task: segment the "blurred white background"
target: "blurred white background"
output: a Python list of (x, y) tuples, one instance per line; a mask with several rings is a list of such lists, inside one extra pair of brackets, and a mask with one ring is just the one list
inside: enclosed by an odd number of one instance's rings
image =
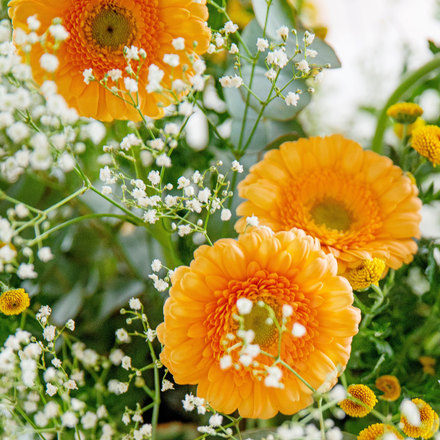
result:
[[(375, 129), (375, 119), (366, 112), (357, 113), (357, 109), (362, 106), (381, 108), (399, 83), (405, 62), (411, 72), (433, 58), (428, 46), (428, 39), (440, 44), (440, 6), (437, 0), (313, 0), (317, 14), (316, 21), (329, 29), (326, 40), (334, 49), (342, 62), (342, 69), (328, 70), (311, 104), (301, 116), (301, 120), (310, 133), (323, 135), (337, 132), (342, 133), (364, 144), (371, 139)], [(434, 92), (423, 97), (426, 116), (438, 115), (440, 108), (439, 94)]]

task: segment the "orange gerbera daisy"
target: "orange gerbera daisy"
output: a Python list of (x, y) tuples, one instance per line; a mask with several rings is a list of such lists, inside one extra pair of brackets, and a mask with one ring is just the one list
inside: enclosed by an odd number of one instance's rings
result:
[[(92, 68), (94, 77), (99, 80), (103, 79), (105, 74), (116, 69), (120, 70), (124, 76), (127, 64), (123, 54), (124, 47), (135, 47), (145, 50), (146, 56), (139, 74), (139, 105), (143, 114), (155, 118), (163, 116), (163, 109), (158, 103), (166, 106), (171, 101), (163, 94), (147, 92), (149, 65), (154, 64), (165, 72), (163, 80), (170, 87), (171, 71), (174, 79), (182, 79), (184, 64), (188, 67), (185, 76), (193, 73), (190, 61), (185, 53), (205, 54), (210, 40), (210, 31), (206, 24), (208, 13), (205, 0), (197, 2), (190, 0), (12, 0), (9, 4), (9, 12), (14, 28), (20, 27), (28, 32), (27, 17), (36, 15), (42, 26), (37, 31), (40, 35), (46, 32), (54, 19), (59, 17), (70, 35), (61, 45), (56, 53), (60, 63), (55, 75), (58, 91), (66, 100), (68, 105), (78, 110), (80, 115), (106, 121), (117, 119), (139, 120), (140, 116), (135, 109), (94, 81), (86, 85), (83, 72)], [(41, 84), (48, 74), (40, 67), (40, 59), (44, 52), (42, 46), (38, 43), (32, 46), (30, 61), (35, 81)], [(177, 54), (180, 58), (180, 65), (173, 68), (162, 60), (166, 54)], [(184, 38), (185, 50), (176, 50), (171, 42), (178, 38)], [(109, 88), (117, 85), (119, 89), (126, 90), (123, 79), (115, 83), (110, 77), (107, 84)], [(131, 61), (131, 67), (137, 73), (138, 61)], [(194, 50), (194, 43), (198, 44)]]
[(279, 150), (270, 150), (261, 161), (252, 167), (249, 174), (238, 186), (240, 196), (249, 199), (237, 208), (237, 213), (243, 217), (236, 224), (237, 232), (243, 232), (246, 226), (246, 217), (254, 215), (258, 217), (260, 224), (271, 227), (275, 231), (288, 230), (294, 227), (303, 229), (306, 233), (319, 239), (324, 251), (333, 254), (338, 260), (340, 274), (348, 268), (355, 268), (364, 260), (376, 258), (384, 260), (387, 266), (396, 269), (412, 261), (413, 255), (417, 250), (417, 245), (413, 238), (420, 238), (421, 205), (417, 188), (390, 159), (369, 151), (364, 151), (360, 145), (339, 135), (333, 135), (325, 138), (317, 137), (282, 144)]
[[(283, 388), (268, 388), (262, 378), (267, 368), (273, 364), (273, 360), (260, 352), (247, 367), (239, 359), (238, 349), (232, 348), (237, 342), (238, 325), (234, 317), (237, 312), (237, 300), (244, 298), (253, 302), (253, 308), (244, 321), (245, 330), (253, 330), (255, 334), (254, 344), (259, 344), (261, 349), (275, 357), (278, 353), (278, 332), (275, 325), (270, 322), (264, 308), (257, 305), (261, 301), (270, 306), (277, 317), (281, 318), (284, 305), (293, 312), (286, 324), (287, 331), (282, 334), (280, 357), (316, 389), (326, 382), (336, 383), (338, 374), (344, 370), (350, 355), (352, 337), (357, 333), (361, 313), (351, 305), (353, 301), (352, 289), (346, 279), (336, 275), (337, 267), (335, 258), (321, 251), (318, 241), (298, 230), (274, 234), (266, 228), (255, 228), (236, 239), (220, 239), (212, 247), (202, 246), (196, 251), (190, 267), (180, 266), (172, 277), (172, 287), (164, 308), (165, 320), (157, 329), (159, 340), (165, 345), (160, 358), (179, 384), (198, 384), (197, 395), (206, 399), (215, 410), (230, 414), (237, 409), (243, 417), (271, 419), (278, 411), (287, 414), (292, 414), (313, 403), (312, 391), (291, 372), (280, 364)], [(225, 369), (221, 362), (228, 355), (234, 366)], [(300, 335), (291, 333), (295, 326), (306, 331)]]

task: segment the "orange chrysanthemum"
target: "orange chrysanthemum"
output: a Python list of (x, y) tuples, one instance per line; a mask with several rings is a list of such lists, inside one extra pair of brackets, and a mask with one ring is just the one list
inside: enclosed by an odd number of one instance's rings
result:
[[(27, 20), (29, 16), (36, 15), (41, 24), (37, 32), (41, 35), (46, 32), (54, 19), (59, 17), (70, 35), (66, 41), (62, 43), (56, 53), (60, 63), (55, 75), (58, 91), (66, 100), (69, 106), (77, 109), (80, 115), (106, 121), (117, 119), (140, 120), (140, 116), (135, 109), (97, 83), (96, 81), (85, 84), (83, 72), (88, 69), (93, 69), (93, 76), (100, 81), (107, 72), (117, 68), (124, 73), (127, 65), (123, 55), (124, 48), (133, 46), (145, 50), (146, 56), (139, 74), (139, 105), (143, 114), (155, 118), (163, 116), (163, 108), (159, 104), (166, 106), (170, 102), (168, 97), (163, 94), (147, 92), (149, 66), (155, 63), (165, 74), (163, 81), (170, 87), (170, 76), (173, 69), (173, 79), (179, 79), (193, 73), (190, 61), (184, 52), (202, 54), (206, 52), (210, 39), (210, 31), (205, 23), (208, 17), (208, 12), (204, 0), (197, 2), (190, 0), (12, 0), (9, 4), (9, 12), (14, 28), (20, 27), (28, 31)], [(30, 60), (34, 78), (40, 85), (48, 74), (40, 67), (40, 59), (44, 52), (42, 46), (38, 43), (32, 46)], [(163, 62), (164, 54), (178, 54), (180, 58), (180, 65), (174, 68)], [(172, 40), (180, 37), (185, 39), (185, 50), (176, 50), (172, 44)], [(116, 85), (125, 91), (124, 81), (120, 80), (116, 84), (110, 77), (107, 83), (109, 89)], [(131, 66), (136, 73), (139, 63), (131, 60)], [(184, 65), (190, 68), (183, 74)], [(194, 43), (198, 44), (194, 50)]]
[(237, 207), (237, 214), (243, 216), (236, 224), (237, 231), (243, 232), (246, 226), (246, 217), (254, 215), (258, 217), (260, 224), (271, 227), (274, 231), (289, 230), (294, 227), (302, 229), (308, 234), (319, 239), (323, 250), (334, 255), (338, 259), (339, 273), (343, 273), (347, 268), (355, 268), (364, 260), (378, 258), (385, 260), (387, 266), (396, 269), (412, 261), (417, 245), (413, 238), (420, 238), (421, 205), (417, 188), (389, 158), (383, 157), (371, 151), (364, 151), (360, 145), (339, 135), (316, 137), (282, 144), (279, 150), (270, 150), (262, 161), (253, 166), (249, 174), (238, 186), (240, 196), (249, 200)]
[(358, 437), (358, 440), (382, 440), (386, 434), (392, 434), (400, 440), (403, 440), (403, 436), (397, 431), (397, 429), (392, 426), (378, 423), (379, 424), (374, 424), (361, 431)]
[(411, 400), (417, 407), (420, 413), (420, 420), (421, 422), (419, 426), (415, 426), (409, 423), (408, 419), (403, 415), (401, 415), (401, 419), (402, 429), (405, 434), (410, 437), (415, 438), (421, 437), (425, 439), (428, 439), (432, 437), (434, 433), (435, 424), (435, 420), (438, 416), (431, 407), (430, 405), (421, 399), (416, 398)]
[(345, 399), (338, 404), (343, 410), (347, 414), (353, 417), (364, 417), (370, 413), (372, 408), (376, 405), (377, 401), (376, 397), (373, 391), (368, 387), (364, 385), (360, 384), (350, 385), (346, 392), (360, 401), (364, 404), (368, 406), (368, 408), (349, 399)]
[[(165, 320), (157, 329), (159, 339), (165, 346), (160, 358), (179, 384), (198, 384), (197, 395), (206, 399), (215, 410), (229, 414), (237, 409), (243, 417), (271, 419), (278, 411), (287, 414), (292, 414), (313, 403), (312, 392), (292, 372), (278, 364), (282, 372), (283, 388), (268, 388), (261, 379), (267, 366), (271, 366), (274, 360), (260, 353), (255, 359), (259, 366), (240, 364), (237, 349), (230, 349), (237, 341), (238, 324), (234, 317), (237, 312), (237, 299), (246, 298), (254, 303), (251, 313), (245, 321), (245, 329), (255, 331), (255, 343), (272, 355), (278, 355), (278, 333), (275, 324), (267, 323), (268, 315), (256, 303), (262, 301), (271, 307), (277, 317), (281, 317), (283, 305), (290, 305), (294, 311), (282, 336), (280, 357), (317, 390), (331, 375), (333, 386), (337, 380), (336, 371), (343, 371), (349, 358), (352, 337), (357, 333), (361, 313), (351, 305), (353, 301), (352, 289), (346, 279), (336, 275), (337, 267), (335, 258), (321, 251), (318, 241), (298, 230), (274, 234), (265, 228), (256, 228), (242, 235), (237, 240), (227, 239), (218, 240), (212, 247), (202, 246), (196, 251), (190, 267), (178, 267), (172, 278), (172, 287), (164, 308)], [(222, 371), (219, 363), (228, 354), (235, 365)], [(305, 335), (295, 337), (292, 333), (293, 325), (298, 323), (305, 327)]]
[(385, 375), (376, 379), (375, 385), (379, 390), (385, 392), (380, 398), (387, 401), (393, 401), (397, 400), (400, 396), (401, 392), (401, 387), (399, 381), (396, 376), (389, 375)]

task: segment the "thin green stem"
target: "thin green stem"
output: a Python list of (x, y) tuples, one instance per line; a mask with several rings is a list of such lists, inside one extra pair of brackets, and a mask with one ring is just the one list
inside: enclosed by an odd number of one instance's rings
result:
[(123, 221), (132, 221), (132, 219), (122, 215), (106, 213), (99, 214), (90, 214), (75, 218), (60, 224), (54, 227), (27, 243), (28, 246), (32, 246), (36, 243), (41, 241), (45, 239), (54, 232), (63, 228), (79, 222), (91, 219), (107, 217), (117, 218)]
[(277, 362), (284, 366), (286, 368), (291, 372), (299, 379), (314, 393), (318, 392), (304, 379), (290, 366), (285, 362), (280, 359)]
[(386, 113), (388, 108), (395, 103), (413, 86), (425, 76), (434, 70), (440, 67), (440, 54), (437, 54), (432, 60), (407, 77), (396, 89), (390, 97), (383, 108), (379, 117), (372, 145), (372, 151), (382, 154), (383, 150), (382, 141), (383, 143), (383, 137), (386, 129), (388, 118)]

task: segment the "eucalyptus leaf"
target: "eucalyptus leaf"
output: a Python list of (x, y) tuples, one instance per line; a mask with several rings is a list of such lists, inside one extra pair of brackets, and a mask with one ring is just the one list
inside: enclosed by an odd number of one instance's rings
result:
[[(330, 63), (331, 68), (341, 68), (341, 63), (334, 50), (334, 49), (323, 40), (317, 37), (316, 36), (313, 42), (308, 48), (317, 52), (316, 58), (308, 58), (307, 60), (312, 67), (314, 65), (319, 66), (323, 66)], [(286, 42), (286, 53), (290, 59), (292, 57), (296, 54), (296, 39), (294, 36), (290, 36)], [(304, 42), (303, 44), (304, 31), (298, 31), (298, 41), (299, 49), (302, 49), (302, 53), (296, 55), (295, 60), (299, 61), (304, 58)]]
[(286, 26), (290, 29), (295, 28), (295, 21), (292, 9), (286, 0), (271, 0), (271, 4), (268, 12), (268, 2), (265, 0), (252, 0), (252, 4), (256, 18), (261, 28), (264, 29), (267, 16), (266, 35), (273, 40), (278, 39), (276, 31), (282, 26)]
[[(298, 112), (310, 102), (310, 93), (302, 93), (297, 106), (287, 106), (284, 100), (280, 97), (276, 97), (268, 104), (264, 110), (264, 116), (272, 119), (285, 121), (294, 118)], [(272, 91), (272, 83), (264, 76), (268, 69), (257, 66), (255, 67), (252, 85), (251, 89), (262, 101), (266, 101), (269, 96), (274, 97), (276, 92)], [(295, 80), (291, 81), (293, 73), (289, 68), (281, 69), (281, 71), (277, 81), (276, 86), (282, 90), (287, 84), (287, 87), (282, 92), (285, 97), (289, 92), (295, 92), (298, 90), (306, 91), (307, 87), (303, 81), (299, 80)], [(245, 84), (250, 84), (250, 80), (252, 71), (252, 66), (247, 65), (242, 70), (242, 74)], [(249, 103), (256, 112), (260, 112), (262, 105), (255, 97), (251, 95)], [(242, 87), (238, 89), (242, 96), (244, 102), (249, 91)]]

